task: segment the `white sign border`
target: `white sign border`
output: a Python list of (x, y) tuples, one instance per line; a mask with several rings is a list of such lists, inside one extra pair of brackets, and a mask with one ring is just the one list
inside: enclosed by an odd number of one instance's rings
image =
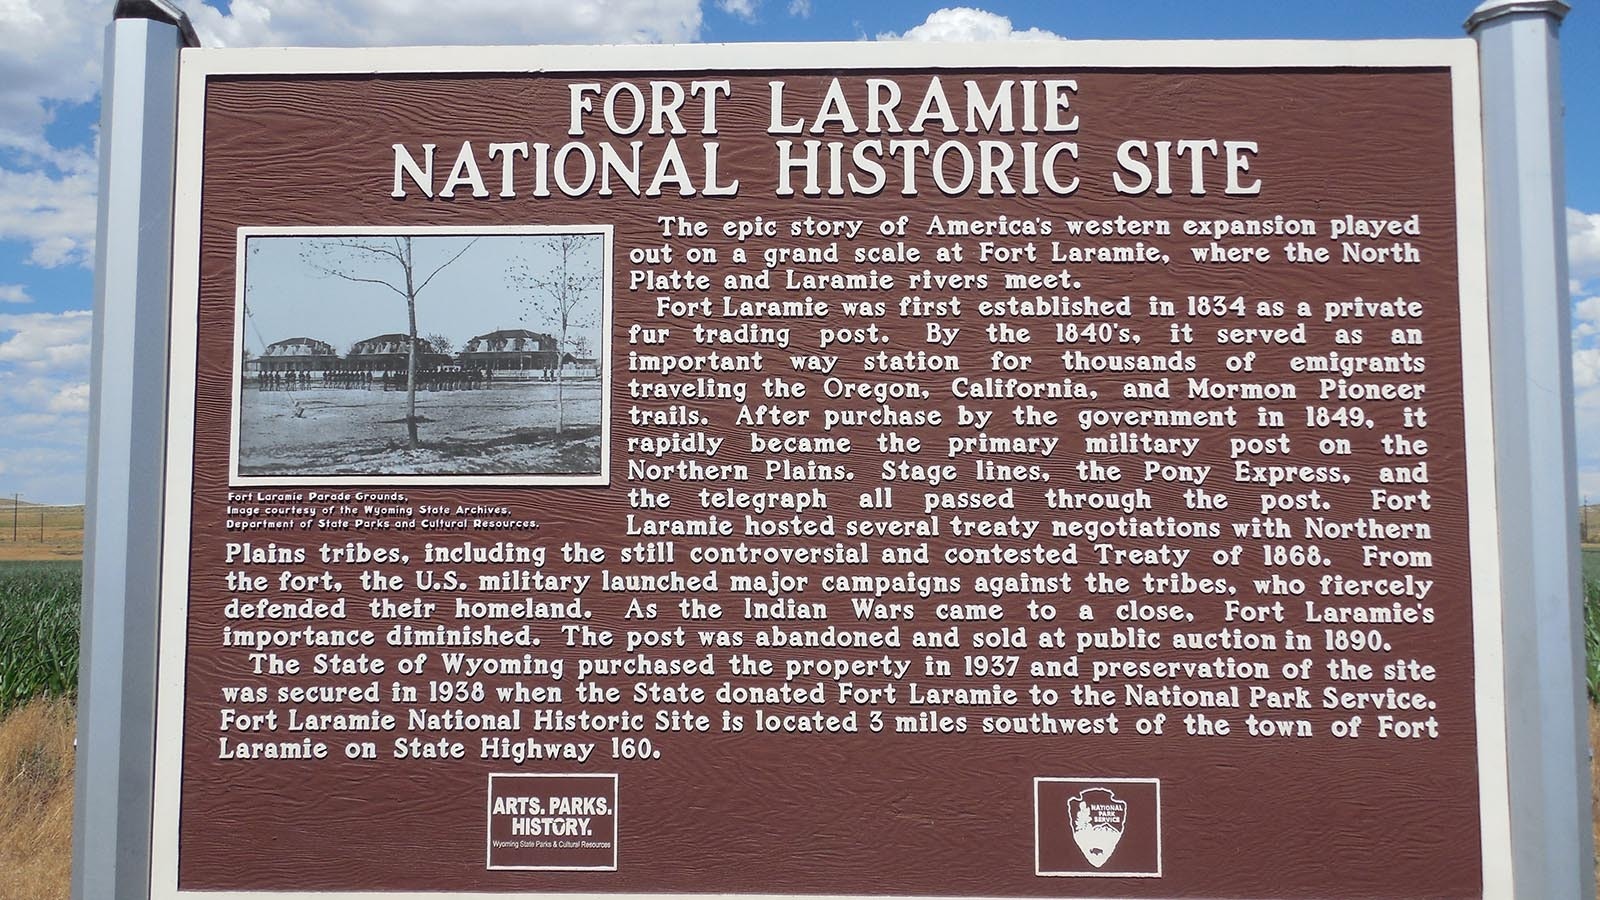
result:
[[(1453, 100), (1461, 351), (1473, 609), (1481, 857), (1485, 898), (1512, 898), (1512, 883), (1501, 611), (1492, 425), (1489, 404), (1486, 242), (1477, 44), (1469, 38), (1427, 40), (1325, 41), (1057, 41), (957, 44), (911, 42), (325, 49), (184, 49), (180, 61), (166, 468), (167, 514), (163, 532), (150, 897), (159, 900), (436, 900), (437, 892), (283, 892), (179, 891), (177, 883), (185, 656), (193, 479), (195, 362), (205, 95), (209, 76), (233, 75), (616, 73), (621, 72), (859, 71), (1038, 68), (1119, 71), (1228, 70), (1443, 69), (1450, 73)], [(461, 900), (498, 900), (518, 896), (584, 900), (594, 893), (451, 893)], [(606, 894), (619, 900), (661, 895)]]

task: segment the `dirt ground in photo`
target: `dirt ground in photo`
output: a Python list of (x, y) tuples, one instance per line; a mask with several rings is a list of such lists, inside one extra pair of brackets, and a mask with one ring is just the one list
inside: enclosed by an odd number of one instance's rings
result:
[(245, 476), (371, 474), (574, 474), (600, 471), (600, 382), (591, 380), (570, 382), (562, 388), (561, 433), (557, 433), (558, 410), (557, 385), (552, 382), (504, 383), (485, 390), (417, 392), (419, 449), (408, 448), (405, 391), (328, 388), (262, 391), (249, 386), (241, 403), (239, 471)]

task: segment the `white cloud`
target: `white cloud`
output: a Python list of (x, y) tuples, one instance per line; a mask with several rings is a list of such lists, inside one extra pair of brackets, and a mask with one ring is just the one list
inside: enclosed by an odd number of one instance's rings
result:
[(99, 89), (103, 30), (110, 21), (111, 0), (0, 0), (0, 46), (7, 48), (0, 56), (0, 148), (15, 150), (40, 160), (54, 162), (57, 152), (45, 139), (45, 128), (54, 118), (54, 106), (62, 102), (83, 103), (93, 100)]
[(1573, 375), (1575, 388), (1581, 391), (1585, 389), (1600, 386), (1600, 348), (1575, 350), (1573, 356)]
[(33, 433), (35, 437), (39, 432), (50, 432), (59, 428), (62, 419), (56, 415), (45, 413), (21, 412), (7, 414), (7, 425), (13, 432), (24, 433)]
[[(0, 372), (0, 402), (12, 405), (11, 415), (6, 418), (6, 424), (10, 424), (20, 407), (29, 410), (49, 410), (56, 405), (56, 397), (61, 396), (61, 392), (76, 388), (81, 385), (87, 389), (89, 384), (50, 374), (22, 376), (15, 372)], [(56, 412), (70, 412), (70, 410), (56, 410)]]
[(29, 261), (36, 265), (51, 267), (75, 263), (89, 266), (92, 262), (95, 225), (97, 180), (91, 160), (86, 159), (81, 169), (57, 176), (43, 170), (17, 171), (0, 168), (0, 239), (26, 242), (30, 247)]
[(55, 502), (80, 502), (83, 497), (83, 477), (89, 391), (88, 367), (91, 314), (85, 310), (59, 313), (0, 314), (0, 419), (6, 426), (0, 433), (0, 458), (6, 461), (4, 472), (8, 483), (28, 497)]
[(748, 21), (754, 21), (756, 17), (757, 0), (716, 0), (717, 6), (725, 12)]
[(979, 9), (967, 7), (948, 7), (931, 12), (922, 23), (902, 33), (884, 32), (876, 37), (881, 40), (945, 41), (956, 42), (1018, 40), (1052, 40), (1061, 39), (1060, 35), (1036, 28), (1017, 31), (1008, 17)]
[(803, 18), (808, 18), (812, 12), (812, 0), (790, 0), (788, 7), (788, 13), (792, 16)]
[(25, 501), (49, 503), (82, 503), (84, 494), (85, 450), (79, 437), (78, 446), (60, 445), (37, 448), (15, 448), (0, 446), (0, 475), (4, 475), (8, 488), (20, 492)]
[(1572, 317), (1574, 404), (1577, 459), (1580, 490), (1591, 496), (1600, 493), (1600, 295), (1584, 295), (1585, 290), (1592, 291), (1599, 285), (1587, 283), (1600, 277), (1600, 215), (1568, 207), (1566, 214), (1569, 267), (1571, 275), (1570, 289), (1573, 298)]
[(1569, 267), (1572, 277), (1580, 283), (1600, 276), (1600, 213), (1588, 213), (1569, 207), (1566, 212)]
[(25, 304), (33, 302), (32, 298), (29, 294), (25, 285), (19, 284), (0, 284), (0, 303)]
[(92, 315), (89, 310), (74, 310), (58, 313), (0, 314), (0, 362), (25, 370), (60, 373), (86, 371), (89, 356)]
[(46, 131), (62, 105), (93, 102), (99, 90), (103, 32), (110, 19), (111, 0), (0, 0), (0, 71), (0, 240), (18, 240), (30, 246), (29, 261), (37, 265), (88, 264), (91, 258), (95, 215), (96, 166), (92, 146), (60, 147), (50, 144)]
[(699, 0), (454, 0), (449, 4), (420, 0), (232, 0), (226, 13), (195, 0), (184, 2), (204, 46), (339, 46), (550, 43), (627, 43), (694, 40), (702, 24)]
[[(30, 263), (47, 267), (92, 263), (97, 181), (93, 147), (52, 147), (45, 134), (59, 104), (92, 102), (100, 88), (103, 31), (110, 20), (111, 0), (0, 0), (0, 96), (0, 239), (27, 243)], [(446, 8), (428, 0), (233, 0), (226, 13), (196, 0), (184, 1), (207, 46), (313, 45), (359, 45), (685, 41), (697, 38), (701, 24), (700, 0), (456, 0)], [(720, 0), (753, 16), (755, 0)]]
[(87, 383), (80, 382), (65, 385), (56, 390), (47, 403), (47, 408), (53, 412), (64, 413), (82, 413), (87, 412), (89, 407), (90, 387)]
[(1600, 349), (1574, 353), (1574, 379), (1576, 386), (1574, 401), (1577, 467), (1580, 485), (1592, 498), (1600, 493), (1600, 446), (1595, 445), (1600, 438)]
[[(22, 430), (49, 432), (51, 436), (82, 442), (85, 434), (70, 430), (71, 423), (83, 422), (83, 414), (88, 411), (90, 387), (85, 379), (87, 374), (79, 372), (65, 375), (50, 375), (20, 379), (0, 376), (0, 408), (6, 423), (4, 438), (14, 438)], [(86, 423), (76, 426), (85, 429)]]
[(1577, 297), (1573, 304), (1573, 338), (1581, 345), (1587, 342), (1586, 339), (1600, 335), (1600, 296)]

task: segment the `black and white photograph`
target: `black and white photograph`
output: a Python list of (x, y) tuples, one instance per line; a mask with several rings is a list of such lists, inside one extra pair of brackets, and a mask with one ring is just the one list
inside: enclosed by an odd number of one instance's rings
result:
[(342, 229), (241, 229), (241, 273), (236, 331), (235, 484), (332, 483), (592, 484), (605, 482), (610, 308), (609, 226), (464, 230), (439, 228), (360, 232)]

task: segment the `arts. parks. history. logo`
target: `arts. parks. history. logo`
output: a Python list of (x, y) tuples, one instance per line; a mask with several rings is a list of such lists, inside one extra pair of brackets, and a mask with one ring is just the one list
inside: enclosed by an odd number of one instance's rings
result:
[(1041, 777), (1034, 779), (1035, 827), (1035, 872), (1041, 876), (1122, 877), (1159, 877), (1161, 873), (1160, 788), (1159, 779)]
[(490, 773), (488, 782), (487, 869), (616, 871), (617, 865), (618, 816), (617, 811), (618, 777), (614, 774), (566, 774)]

